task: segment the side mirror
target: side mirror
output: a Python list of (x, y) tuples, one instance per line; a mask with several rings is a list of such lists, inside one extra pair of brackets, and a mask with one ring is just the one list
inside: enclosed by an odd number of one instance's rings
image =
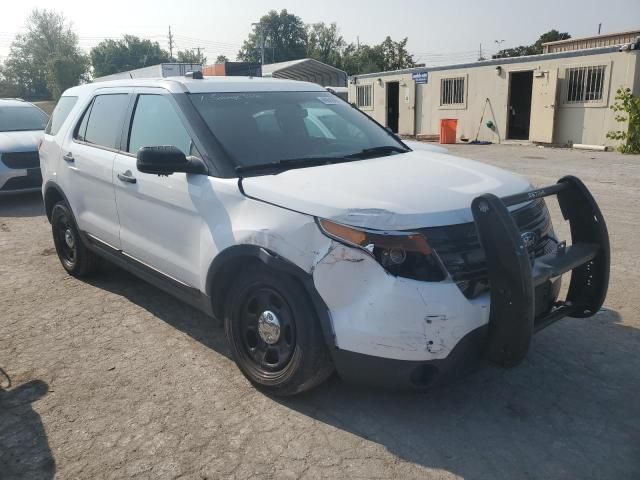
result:
[(141, 148), (137, 154), (137, 168), (139, 172), (163, 175), (169, 175), (176, 172), (193, 173), (205, 174), (207, 171), (205, 164), (198, 158), (192, 157), (187, 158), (183, 152), (174, 146), (151, 146)]

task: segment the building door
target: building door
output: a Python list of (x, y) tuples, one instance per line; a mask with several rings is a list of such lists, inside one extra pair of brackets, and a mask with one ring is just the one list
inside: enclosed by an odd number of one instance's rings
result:
[(530, 140), (534, 142), (547, 143), (553, 143), (553, 136), (557, 96), (558, 74), (558, 69), (550, 69), (547, 71), (538, 73), (533, 79), (533, 89), (531, 115), (531, 123)]
[(510, 72), (508, 114), (507, 139), (529, 140), (530, 134), (533, 78), (533, 71), (525, 71), (521, 72)]
[(388, 82), (386, 85), (386, 95), (387, 113), (386, 126), (390, 128), (394, 133), (398, 133), (399, 119), (399, 82)]

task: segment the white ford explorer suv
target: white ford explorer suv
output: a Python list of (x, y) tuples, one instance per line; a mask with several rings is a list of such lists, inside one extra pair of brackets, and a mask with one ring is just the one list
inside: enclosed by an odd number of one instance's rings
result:
[[(315, 84), (283, 80), (235, 77), (204, 79), (195, 74), (182, 78), (112, 81), (70, 88), (59, 101), (40, 149), (44, 200), (60, 262), (70, 274), (81, 277), (96, 269), (100, 256), (224, 322), (230, 347), (239, 368), (253, 384), (272, 394), (295, 394), (319, 384), (334, 371), (349, 381), (398, 387), (427, 388), (464, 373), (486, 357), (504, 366), (513, 366), (525, 357), (534, 332), (565, 316), (590, 317), (602, 306), (608, 285), (609, 247), (605, 222), (590, 193), (576, 177), (564, 177), (551, 186), (534, 190), (524, 178), (490, 166), (426, 149), (415, 151), (360, 111)], [(566, 219), (571, 223), (571, 245), (556, 238), (543, 197), (556, 194)], [(561, 275), (573, 271), (566, 299), (558, 301)]]

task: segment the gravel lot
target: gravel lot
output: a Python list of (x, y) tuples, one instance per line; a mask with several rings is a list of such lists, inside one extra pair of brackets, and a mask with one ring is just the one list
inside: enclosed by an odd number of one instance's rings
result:
[[(489, 366), (453, 385), (423, 394), (398, 393), (353, 388), (336, 378), (308, 395), (286, 400), (269, 398), (253, 389), (231, 362), (221, 327), (194, 310), (113, 267), (83, 282), (66, 275), (56, 256), (39, 195), (0, 197), (0, 369), (0, 420), (0, 478), (251, 478), (295, 478), (636, 479), (640, 477), (640, 259), (637, 248), (640, 235), (640, 157), (517, 146), (455, 146), (450, 151), (526, 174), (537, 185), (552, 183), (567, 172), (579, 174), (596, 195), (609, 225), (613, 254), (612, 277), (606, 309), (591, 319), (565, 319), (537, 335), (525, 364), (508, 371)], [(557, 231), (566, 232), (555, 209)]]

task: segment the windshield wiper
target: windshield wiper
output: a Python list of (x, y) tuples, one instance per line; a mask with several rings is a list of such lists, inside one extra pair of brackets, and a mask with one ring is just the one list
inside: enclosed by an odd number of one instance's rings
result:
[(406, 153), (412, 150), (402, 147), (398, 146), (386, 145), (388, 146), (383, 146), (368, 148), (366, 148), (359, 152), (345, 156), (345, 158), (354, 159), (359, 159), (375, 157), (376, 156), (389, 155), (393, 153)]
[(263, 164), (240, 166), (236, 166), (235, 171), (240, 175), (246, 173), (268, 171), (272, 170), (279, 173), (287, 170), (340, 163), (386, 155), (394, 153), (406, 153), (412, 150), (397, 146), (381, 146), (377, 147), (367, 148), (356, 153), (340, 156), (307, 157), (284, 159)]
[(235, 169), (236, 173), (241, 174), (251, 172), (256, 172), (273, 170), (279, 172), (292, 169), (333, 164), (347, 161), (351, 161), (351, 159), (343, 156), (335, 157), (328, 156), (326, 157), (306, 157), (285, 159), (263, 164), (241, 166), (237, 166)]

